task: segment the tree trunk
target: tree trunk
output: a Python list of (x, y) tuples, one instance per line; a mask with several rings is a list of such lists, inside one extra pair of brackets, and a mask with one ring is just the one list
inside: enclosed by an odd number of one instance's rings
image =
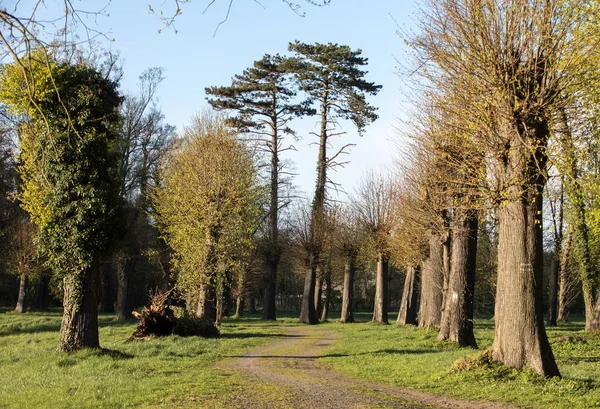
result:
[[(543, 175), (535, 179), (536, 184), (510, 187), (509, 194), (514, 199), (509, 199), (496, 209), (499, 222), (498, 235), (499, 240), (498, 257), (498, 276), (495, 315), (495, 335), (492, 349), (494, 359), (505, 365), (520, 369), (527, 367), (544, 376), (560, 376), (544, 327), (542, 305), (543, 288), (542, 283), (543, 254), (542, 207)], [(528, 165), (530, 174), (539, 173), (537, 161), (529, 160)]]
[(257, 312), (256, 307), (256, 299), (253, 295), (249, 300), (249, 311), (251, 314), (255, 314)]
[(28, 307), (27, 303), (27, 299), (29, 294), (29, 277), (25, 274), (20, 274), (20, 281), (18, 298), (15, 310), (15, 312), (21, 313), (25, 313)]
[(278, 265), (278, 261), (271, 256), (269, 256), (267, 263), (267, 281), (266, 285), (263, 315), (263, 320), (276, 320), (276, 278)]
[(244, 316), (244, 309), (245, 305), (244, 298), (240, 295), (238, 295), (236, 299), (236, 309), (235, 316), (239, 318)]
[(116, 320), (119, 321), (125, 320), (131, 318), (133, 309), (131, 297), (131, 278), (135, 265), (135, 261), (127, 261), (122, 271), (117, 272), (118, 287), (117, 290), (116, 315)]
[[(451, 262), (450, 257), (450, 248), (451, 242), (450, 237), (451, 235), (450, 230), (450, 226), (446, 225), (447, 231), (444, 235), (446, 236), (442, 246), (442, 266), (443, 278), (442, 301), (442, 308), (440, 316), (440, 330), (438, 339), (448, 339), (450, 331), (450, 314), (451, 306), (448, 304), (451, 302), (449, 290), (450, 282), (450, 266)], [(447, 223), (448, 221), (448, 212), (444, 210), (444, 218)]]
[(439, 234), (432, 233), (429, 242), (429, 258), (423, 263), (421, 293), (421, 300), (419, 318), (419, 327), (426, 328), (434, 327), (439, 328), (441, 317), (441, 313), (443, 298), (442, 294), (443, 282), (443, 242)]
[(115, 284), (116, 278), (111, 263), (105, 261), (102, 268), (102, 286), (100, 306), (100, 311), (104, 313), (115, 313), (115, 304), (117, 300), (117, 295), (115, 289)]
[(279, 145), (277, 123), (274, 119), (273, 123), (271, 143), (269, 147), (271, 154), (270, 204), (269, 215), (269, 247), (267, 250), (267, 271), (265, 297), (264, 304), (263, 319), (268, 320), (276, 320), (276, 289), (277, 273), (279, 261), (278, 223), (279, 201), (278, 191), (279, 183), (278, 170), (279, 172), (279, 162), (278, 149)]
[(447, 321), (440, 326), (445, 329), (439, 333), (438, 340), (450, 340), (461, 346), (468, 346), (478, 348), (473, 331), (473, 307), (475, 280), (478, 222), (477, 218), (472, 214), (457, 214), (453, 223), (452, 258), (445, 311), (442, 318)]
[(354, 322), (353, 311), (353, 302), (354, 282), (356, 259), (356, 255), (352, 253), (346, 256), (342, 299), (341, 322), (350, 323)]
[(323, 290), (323, 285), (324, 281), (321, 277), (317, 277), (315, 287), (315, 296), (314, 301), (315, 309), (317, 317), (321, 315), (323, 304), (322, 300)]
[(315, 296), (315, 288), (317, 264), (312, 256), (308, 264), (307, 269), (304, 286), (301, 310), (300, 315), (300, 321), (312, 325), (318, 324), (318, 320), (315, 308), (314, 300)]
[(196, 315), (199, 317), (207, 318), (216, 323), (217, 318), (216, 299), (216, 292), (212, 284), (207, 283), (202, 286), (199, 292), (199, 294)]
[(76, 351), (85, 348), (99, 348), (98, 325), (98, 313), (97, 288), (99, 284), (97, 268), (92, 267), (79, 276), (67, 275), (63, 280), (64, 295), (63, 302), (64, 309), (60, 332), (60, 337), (58, 347), (58, 351), (69, 352)]
[(547, 326), (557, 326), (558, 295), (559, 264), (559, 261), (553, 258), (551, 265), (549, 276), (549, 286), (548, 309), (548, 315)]
[(564, 322), (568, 322), (569, 318), (569, 313), (570, 299), (569, 295), (570, 281), (570, 275), (567, 266), (568, 260), (570, 255), (572, 239), (572, 233), (568, 232), (561, 254), (559, 273), (558, 308), (558, 320)]
[(407, 270), (406, 278), (404, 284), (402, 298), (398, 317), (397, 318), (397, 324), (404, 325), (417, 325), (417, 310), (418, 296), (420, 277), (420, 266), (414, 267), (410, 266)]
[(325, 299), (322, 303), (321, 319), (319, 320), (322, 322), (327, 321), (330, 306), (332, 291), (332, 285), (331, 276), (332, 274), (331, 267), (328, 267), (326, 271), (325, 278)]
[(36, 286), (35, 297), (33, 307), (38, 310), (44, 310), (47, 308), (47, 304), (49, 289), (49, 281), (50, 279), (48, 275), (45, 274), (40, 277)]
[(374, 304), (373, 321), (387, 324), (388, 322), (389, 294), (388, 289), (389, 282), (388, 277), (388, 258), (383, 252), (379, 252), (378, 257), (376, 283), (375, 301)]

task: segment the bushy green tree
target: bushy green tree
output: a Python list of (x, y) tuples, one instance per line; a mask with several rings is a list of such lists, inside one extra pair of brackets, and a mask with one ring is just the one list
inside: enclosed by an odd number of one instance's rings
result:
[(97, 299), (98, 265), (113, 230), (115, 210), (117, 206), (117, 192), (114, 175), (115, 157), (113, 147), (117, 137), (115, 124), (121, 98), (117, 91), (117, 84), (81, 62), (76, 64), (54, 58), (38, 50), (23, 64), (14, 63), (3, 67), (0, 77), (0, 100), (9, 106), (12, 112), (23, 117), (20, 146), (22, 164), (18, 169), (22, 182), (20, 197), (22, 205), (38, 228), (37, 241), (38, 249), (54, 272), (63, 278), (64, 312), (60, 333), (59, 350), (72, 351), (87, 347), (98, 347)]
[(186, 129), (179, 148), (170, 154), (163, 171), (163, 183), (153, 196), (160, 228), (169, 246), (174, 250), (173, 264), (178, 274), (177, 288), (189, 299), (196, 299), (198, 303), (198, 314), (218, 319), (220, 312), (218, 308), (214, 316), (214, 309), (222, 299), (218, 296), (231, 280), (234, 274), (244, 267), (243, 261), (252, 244), (252, 236), (257, 227), (262, 191), (258, 183), (256, 167), (253, 154), (224, 123), (222, 119), (209, 114), (194, 118), (192, 125)]

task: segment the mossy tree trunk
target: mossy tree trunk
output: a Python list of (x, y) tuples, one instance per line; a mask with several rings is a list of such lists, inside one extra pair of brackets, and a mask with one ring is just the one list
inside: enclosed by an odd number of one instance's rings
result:
[(429, 242), (429, 257), (423, 264), (422, 272), (421, 295), (421, 299), (419, 315), (419, 327), (426, 328), (439, 328), (441, 316), (443, 298), (442, 291), (444, 283), (443, 276), (443, 241), (438, 233), (433, 232), (430, 237)]
[(58, 348), (59, 351), (68, 352), (76, 351), (85, 348), (99, 348), (98, 323), (98, 307), (97, 292), (99, 283), (98, 276), (98, 269), (91, 266), (88, 270), (78, 275), (71, 274), (64, 277), (63, 282), (64, 294), (63, 303), (64, 311), (60, 331), (60, 336)]

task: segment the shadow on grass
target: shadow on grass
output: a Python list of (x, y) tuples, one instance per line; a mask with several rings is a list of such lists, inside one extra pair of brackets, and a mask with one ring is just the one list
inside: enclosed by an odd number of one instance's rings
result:
[(416, 349), (384, 349), (373, 351), (369, 351), (357, 353), (335, 353), (319, 355), (308, 355), (304, 356), (290, 355), (248, 355), (226, 356), (229, 358), (258, 359), (308, 359), (331, 358), (342, 358), (354, 356), (364, 356), (387, 355), (413, 355), (444, 352), (438, 349), (426, 348), (420, 348)]
[(241, 333), (221, 333), (219, 338), (232, 339), (260, 338), (306, 338), (302, 335), (290, 334), (276, 334), (260, 333), (245, 332)]
[(134, 355), (117, 350), (113, 350), (105, 348), (99, 348), (101, 349), (97, 349), (95, 354), (93, 355), (100, 356), (104, 356), (109, 357), (115, 360), (122, 360), (131, 359), (135, 357)]

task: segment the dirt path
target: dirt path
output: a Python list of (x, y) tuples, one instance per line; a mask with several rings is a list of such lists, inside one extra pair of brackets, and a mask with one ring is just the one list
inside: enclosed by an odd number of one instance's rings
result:
[[(222, 365), (230, 370), (241, 371), (252, 379), (253, 390), (240, 390), (228, 402), (228, 407), (249, 408), (370, 408), (399, 408), (408, 409), (425, 408), (472, 409), (503, 409), (511, 407), (491, 402), (461, 401), (416, 391), (368, 382), (350, 378), (319, 365), (317, 359), (323, 355), (325, 349), (336, 341), (337, 334), (320, 327), (286, 327), (287, 335), (278, 341), (253, 351), (245, 356), (233, 357)], [(270, 393), (259, 386), (267, 384), (272, 388)]]

